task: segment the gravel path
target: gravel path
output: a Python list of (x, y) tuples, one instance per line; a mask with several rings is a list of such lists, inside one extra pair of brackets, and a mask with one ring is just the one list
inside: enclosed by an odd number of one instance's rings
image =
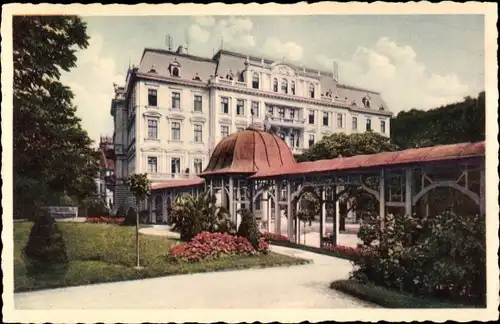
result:
[[(328, 288), (332, 280), (347, 279), (352, 267), (349, 261), (299, 250), (276, 246), (272, 246), (271, 251), (312, 260), (311, 264), (298, 266), (243, 270), (183, 275), (140, 280), (47, 290), (14, 294), (16, 309), (173, 309), (200, 308), (362, 308), (377, 307)], [(140, 231), (160, 235), (161, 229), (152, 227)]]

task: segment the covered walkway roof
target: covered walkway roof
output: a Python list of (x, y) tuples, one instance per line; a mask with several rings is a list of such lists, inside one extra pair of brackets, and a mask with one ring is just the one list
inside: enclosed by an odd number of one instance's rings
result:
[[(416, 165), (434, 162), (447, 162), (485, 157), (485, 141), (480, 142), (444, 145), (422, 148), (416, 148), (392, 152), (383, 152), (375, 154), (346, 157), (310, 162), (295, 163), (287, 165), (281, 165), (274, 169), (270, 169), (266, 168), (258, 171), (248, 178), (252, 179), (270, 179), (280, 177), (307, 175), (340, 171), (343, 172), (362, 171), (372, 169), (379, 169), (383, 167), (394, 167), (408, 165)], [(152, 185), (152, 190), (169, 189), (188, 187), (192, 187), (204, 184), (204, 180), (200, 178), (190, 180), (171, 180), (158, 184)]]

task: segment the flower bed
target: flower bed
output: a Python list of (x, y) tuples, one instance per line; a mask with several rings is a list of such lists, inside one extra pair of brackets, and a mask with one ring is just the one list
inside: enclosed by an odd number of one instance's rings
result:
[(121, 224), (123, 223), (125, 219), (123, 218), (102, 217), (89, 217), (91, 218), (86, 218), (85, 222), (90, 223), (98, 223), (117, 224)]
[(274, 233), (266, 232), (265, 233), (261, 233), (260, 236), (265, 239), (266, 242), (273, 241), (284, 241), (288, 242), (290, 240), (286, 236)]
[(239, 255), (253, 255), (264, 254), (269, 251), (269, 246), (262, 237), (260, 240), (258, 249), (254, 249), (246, 238), (232, 235), (225, 233), (216, 233), (202, 232), (192, 239), (189, 243), (176, 245), (172, 247), (168, 256), (172, 261), (197, 262), (204, 260), (214, 260)]

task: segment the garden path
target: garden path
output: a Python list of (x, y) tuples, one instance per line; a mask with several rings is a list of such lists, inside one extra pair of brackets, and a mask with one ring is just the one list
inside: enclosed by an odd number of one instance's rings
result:
[(346, 279), (353, 266), (348, 261), (341, 259), (283, 247), (271, 246), (273, 252), (285, 254), (312, 260), (311, 264), (296, 266), (191, 274), (140, 280), (55, 289), (15, 294), (15, 305), (17, 309), (153, 309), (219, 308), (336, 308), (372, 308), (376, 306), (343, 294), (329, 288), (329, 283), (334, 280)]

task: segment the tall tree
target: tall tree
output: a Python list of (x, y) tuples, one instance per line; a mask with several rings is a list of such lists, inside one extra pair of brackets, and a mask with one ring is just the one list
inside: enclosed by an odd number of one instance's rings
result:
[(414, 109), (400, 112), (396, 117), (391, 120), (391, 137), (394, 143), (402, 148), (423, 147), (446, 144), (481, 141), (485, 139), (485, 92), (481, 92), (477, 98), (465, 97), (463, 101), (444, 106), (426, 111)]
[(76, 107), (72, 104), (73, 94), (71, 90), (60, 82), (61, 72), (68, 71), (76, 66), (76, 50), (88, 47), (88, 36), (86, 32), (86, 24), (77, 16), (14, 16), (13, 24), (14, 98), (13, 103), (14, 175), (14, 201), (16, 206), (31, 204), (33, 208), (36, 204), (47, 203), (48, 195), (65, 193), (82, 198), (91, 195), (95, 192), (95, 184), (93, 180), (98, 170), (97, 162), (93, 156), (92, 142), (80, 124), (81, 120), (75, 115)]

